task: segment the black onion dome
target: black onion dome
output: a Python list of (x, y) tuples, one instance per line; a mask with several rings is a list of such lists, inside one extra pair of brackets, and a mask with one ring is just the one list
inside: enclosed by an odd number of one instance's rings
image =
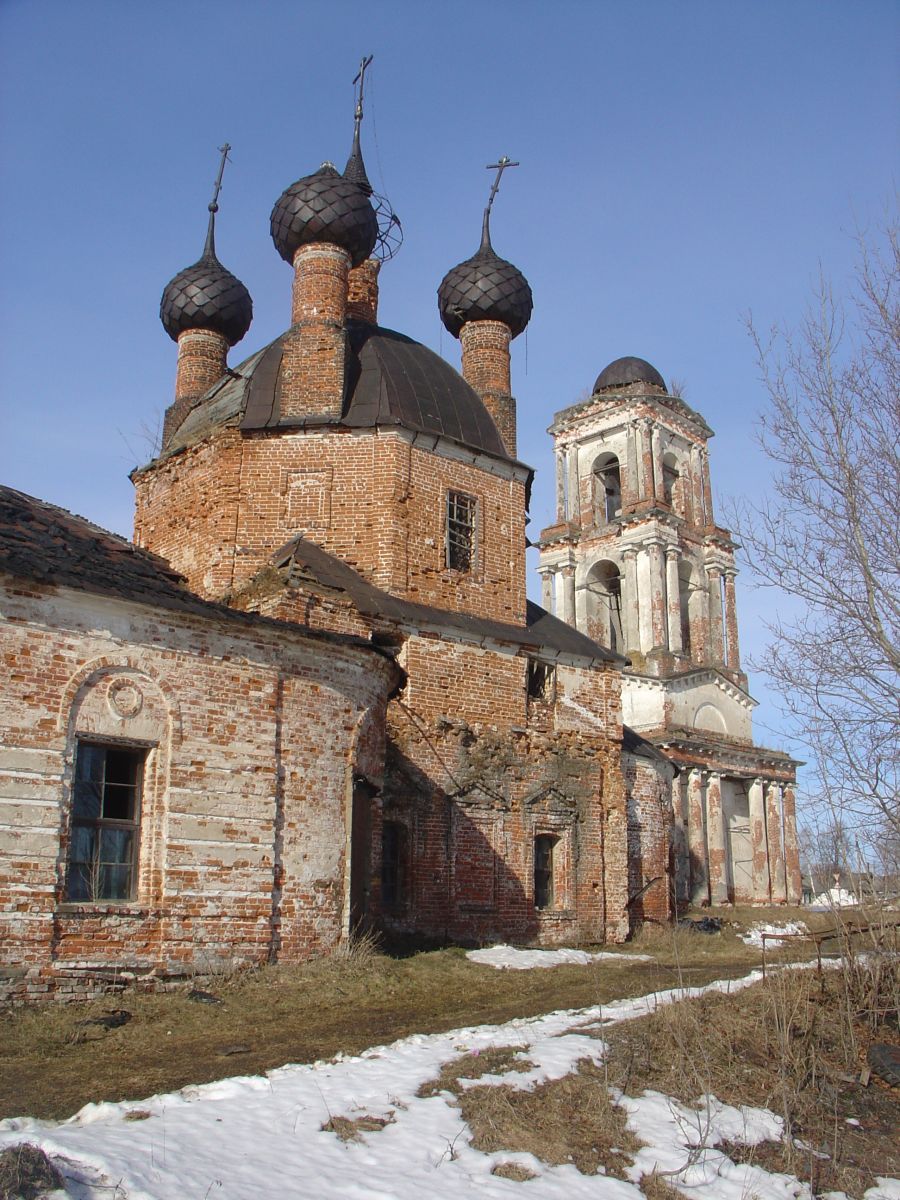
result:
[(252, 299), (245, 285), (223, 266), (209, 248), (209, 242), (207, 250), (199, 261), (177, 274), (164, 289), (160, 306), (160, 318), (167, 333), (175, 340), (184, 330), (207, 329), (223, 334), (231, 347), (241, 340), (251, 325), (253, 313)]
[(323, 242), (339, 246), (349, 253), (353, 267), (369, 258), (376, 244), (378, 229), (376, 214), (367, 196), (356, 181), (341, 176), (331, 164), (324, 164), (317, 172), (299, 180), (286, 189), (273, 207), (271, 218), (271, 237), (281, 257), (291, 264), (298, 247), (312, 243)]
[(620, 388), (636, 383), (648, 384), (667, 392), (663, 377), (648, 361), (638, 357), (622, 357), (611, 362), (598, 376), (593, 389), (594, 393), (614, 388)]
[(493, 250), (488, 237), (483, 237), (481, 246), (474, 256), (451, 269), (445, 276), (438, 289), (439, 312), (444, 325), (452, 335), (458, 337), (463, 325), (471, 321), (486, 320), (500, 321), (510, 327), (513, 339), (525, 329), (533, 310), (533, 299), (530, 287), (523, 274), (512, 264), (500, 258)]

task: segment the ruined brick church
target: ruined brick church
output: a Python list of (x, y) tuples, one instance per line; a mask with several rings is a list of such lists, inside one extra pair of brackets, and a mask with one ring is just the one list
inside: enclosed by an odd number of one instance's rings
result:
[(543, 608), (526, 599), (525, 526), (532, 470), (517, 459), (509, 345), (531, 319), (532, 294), (524, 275), (492, 249), (490, 193), (478, 252), (446, 274), (438, 293), (442, 322), (462, 344), (462, 374), (424, 346), (377, 323), (379, 254), (392, 226), (367, 179), (359, 143), (360, 104), (351, 156), (342, 174), (328, 163), (285, 189), (271, 213), (271, 239), (293, 273), (289, 329), (232, 369), (225, 357), (251, 326), (251, 297), (215, 254), (213, 201), (204, 255), (166, 285), (160, 317), (178, 347), (176, 384), (158, 456), (132, 474), (137, 499), (133, 544), (14, 490), (0, 489), (3, 689), (0, 698), (0, 984), (8, 995), (85, 994), (110, 980), (166, 977), (244, 962), (293, 961), (328, 949), (361, 925), (432, 939), (545, 945), (621, 941), (642, 919), (667, 920), (680, 903), (799, 900), (792, 760), (752, 744), (749, 695), (738, 652), (732, 539), (713, 519), (705, 424), (643, 360), (618, 358), (599, 375), (592, 397), (553, 418), (558, 481), (558, 521), (540, 536)]

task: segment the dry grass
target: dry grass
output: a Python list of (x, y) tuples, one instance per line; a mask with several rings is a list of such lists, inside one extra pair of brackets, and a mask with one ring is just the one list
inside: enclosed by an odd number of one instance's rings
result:
[[(737, 1151), (739, 1159), (794, 1174), (810, 1182), (813, 1190), (841, 1189), (857, 1197), (881, 1175), (894, 1176), (900, 1172), (900, 1151), (894, 1139), (900, 1118), (900, 1104), (887, 1089), (860, 1085), (861, 1028), (848, 997), (843, 971), (774, 972), (767, 981), (731, 997), (713, 994), (662, 1009), (653, 1015), (603, 1031), (611, 1050), (607, 1065), (611, 1081), (631, 1095), (651, 1088), (691, 1105), (709, 1092), (728, 1104), (769, 1107), (785, 1120), (784, 1142)], [(848, 1117), (860, 1125), (847, 1125)]]
[(394, 1119), (393, 1112), (385, 1117), (372, 1116), (366, 1114), (354, 1119), (341, 1116), (332, 1117), (320, 1127), (323, 1131), (332, 1132), (342, 1141), (364, 1141), (362, 1134), (366, 1132), (377, 1132), (384, 1129), (388, 1124), (392, 1124)]
[(50, 1191), (63, 1188), (64, 1182), (60, 1173), (42, 1149), (30, 1143), (25, 1142), (8, 1148), (0, 1152), (0, 1200), (35, 1200)]
[(416, 1094), (421, 1097), (430, 1097), (446, 1090), (460, 1096), (462, 1090), (458, 1081), (478, 1079), (489, 1074), (503, 1075), (512, 1072), (525, 1073), (535, 1065), (526, 1059), (517, 1057), (522, 1047), (506, 1046), (471, 1052), (445, 1063), (437, 1077), (424, 1083)]
[[(192, 1002), (185, 991), (151, 994), (126, 993), (91, 1003), (11, 1009), (0, 1015), (0, 1117), (27, 1115), (43, 1118), (66, 1118), (87, 1102), (131, 1100), (229, 1076), (238, 1064), (242, 1074), (262, 1073), (289, 1062), (308, 1062), (354, 1052), (415, 1033), (441, 1032), (466, 1025), (496, 1023), (562, 1008), (578, 1008), (687, 983), (702, 984), (715, 978), (740, 975), (759, 962), (759, 955), (736, 941), (730, 953), (711, 953), (710, 938), (692, 936), (677, 957), (662, 945), (656, 962), (635, 962), (627, 956), (586, 966), (561, 966), (551, 970), (501, 971), (469, 962), (461, 950), (449, 949), (396, 959), (370, 950), (317, 960), (298, 967), (267, 967), (226, 978), (194, 981), (197, 987), (211, 990), (225, 1002), (217, 1005)], [(112, 1029), (78, 1024), (114, 1008), (125, 1008), (133, 1014), (128, 1024)], [(77, 1031), (90, 1028), (89, 1041), (78, 1042)]]
[(527, 1152), (552, 1165), (571, 1164), (584, 1174), (595, 1174), (600, 1167), (608, 1174), (624, 1178), (624, 1169), (641, 1144), (626, 1128), (627, 1114), (611, 1099), (604, 1070), (585, 1059), (573, 1075), (541, 1084), (527, 1092), (504, 1086), (470, 1087), (457, 1093), (461, 1115), (472, 1131), (471, 1144), (483, 1152), (510, 1151)]

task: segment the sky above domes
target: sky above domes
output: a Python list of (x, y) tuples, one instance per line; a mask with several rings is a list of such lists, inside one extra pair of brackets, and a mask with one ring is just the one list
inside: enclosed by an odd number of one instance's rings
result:
[[(744, 318), (798, 325), (821, 267), (842, 296), (851, 286), (858, 230), (877, 237), (896, 186), (899, 10), (894, 0), (614, 3), (461, 0), (455, 4), (198, 0), (127, 4), (89, 0), (5, 0), (0, 6), (0, 173), (0, 291), (4, 395), (0, 479), (124, 534), (131, 533), (132, 491), (127, 472), (150, 455), (148, 438), (173, 395), (176, 353), (157, 316), (165, 282), (200, 256), (221, 143), (232, 143), (215, 231), (218, 258), (251, 290), (255, 322), (228, 360), (234, 366), (289, 324), (291, 275), (269, 238), (269, 212), (285, 187), (329, 159), (342, 168), (351, 147), (355, 75), (361, 55), (372, 54), (362, 141), (369, 177), (402, 218), (405, 245), (381, 273), (380, 320), (459, 363), (459, 345), (441, 326), (435, 291), (447, 269), (476, 252), (492, 174), (483, 168), (506, 153), (522, 165), (505, 173), (491, 216), (493, 248), (525, 273), (535, 297), (531, 325), (513, 345), (513, 388), (519, 404), (519, 456), (537, 469), (530, 535), (553, 520), (552, 414), (584, 397), (604, 365), (625, 354), (647, 358), (716, 431), (710, 459), (716, 496), (759, 496), (767, 487), (768, 468), (752, 446), (754, 417), (766, 404)], [(760, 645), (771, 596), (749, 590), (746, 570), (738, 582), (743, 652)], [(767, 703), (757, 717), (757, 740), (777, 742), (778, 715)]]

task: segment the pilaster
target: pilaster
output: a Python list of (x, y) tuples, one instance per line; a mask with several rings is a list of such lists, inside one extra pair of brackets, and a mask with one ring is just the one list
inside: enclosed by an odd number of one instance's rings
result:
[(735, 583), (736, 571), (732, 569), (725, 569), (724, 578), (725, 626), (726, 632), (726, 662), (728, 667), (736, 671), (740, 669), (740, 655), (736, 606)]
[(757, 778), (750, 783), (748, 792), (752, 859), (752, 875), (754, 900), (761, 902), (768, 902), (771, 894), (766, 829), (766, 817), (763, 779)]
[(687, 792), (688, 814), (688, 840), (690, 864), (690, 897), (693, 904), (709, 903), (709, 878), (703, 814), (703, 771), (694, 768), (689, 774)]
[(727, 851), (726, 838), (721, 789), (721, 776), (714, 772), (708, 776), (706, 794), (708, 861), (710, 900), (713, 905), (728, 904)]
[(782, 791), (785, 872), (786, 882), (786, 897), (789, 904), (800, 904), (802, 897), (802, 884), (796, 822), (795, 789), (790, 785), (785, 785)]
[(782, 837), (781, 786), (774, 782), (770, 782), (766, 790), (766, 812), (769, 866), (771, 890), (771, 900), (774, 905), (786, 903), (785, 866)]
[(682, 641), (680, 596), (679, 585), (679, 550), (675, 547), (667, 547), (665, 554), (666, 558), (666, 594), (668, 625), (668, 642), (669, 650), (674, 654), (680, 654), (683, 648)]

